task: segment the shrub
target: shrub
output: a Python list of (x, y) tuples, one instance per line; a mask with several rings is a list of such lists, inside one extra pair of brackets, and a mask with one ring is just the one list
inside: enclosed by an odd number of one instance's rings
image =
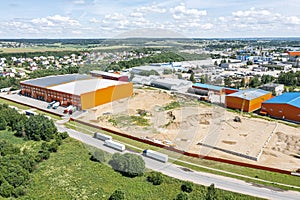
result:
[(125, 198), (125, 194), (122, 190), (118, 189), (116, 190), (115, 190), (109, 198), (109, 200), (124, 200)]
[(189, 198), (188, 194), (184, 192), (179, 193), (176, 197), (175, 200), (188, 200)]
[(113, 169), (122, 173), (123, 175), (131, 177), (139, 176), (143, 175), (143, 174), (145, 170), (145, 163), (141, 156), (129, 153), (122, 154), (118, 153), (115, 153), (109, 163), (113, 168)]
[(148, 175), (147, 180), (150, 182), (154, 185), (158, 185), (162, 184), (163, 180), (163, 177), (161, 173), (159, 172), (152, 172)]
[(185, 192), (189, 193), (193, 191), (193, 186), (195, 185), (191, 182), (187, 181), (185, 182), (181, 185), (181, 189), (184, 193)]
[(90, 159), (93, 161), (100, 162), (106, 162), (105, 152), (101, 150), (97, 149), (92, 153), (92, 155)]

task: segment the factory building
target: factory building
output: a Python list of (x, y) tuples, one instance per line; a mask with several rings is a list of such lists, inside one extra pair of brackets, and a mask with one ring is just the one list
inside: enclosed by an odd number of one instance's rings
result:
[(223, 94), (229, 94), (234, 93), (238, 91), (238, 89), (222, 87), (213, 85), (198, 83), (194, 83), (192, 87), (195, 94), (206, 95), (209, 93), (207, 92), (213, 92), (213, 93), (222, 95)]
[(272, 93), (270, 92), (259, 89), (250, 89), (246, 90), (241, 90), (237, 92), (227, 95), (225, 98), (226, 107), (228, 108), (241, 110), (247, 112), (252, 112), (261, 108), (262, 103), (267, 100), (268, 100), (272, 97)]
[(190, 87), (192, 86), (192, 82), (190, 81), (178, 79), (168, 78), (159, 78), (161, 79), (154, 80), (151, 82), (151, 86), (154, 87), (169, 90), (185, 90), (185, 91)]
[(287, 92), (289, 93), (284, 93), (281, 95), (273, 98), (266, 101), (262, 104), (261, 113), (264, 114), (268, 115), (272, 117), (277, 118), (289, 120), (297, 122), (300, 122), (300, 92)]
[(126, 75), (124, 75), (113, 73), (106, 72), (102, 71), (94, 70), (89, 73), (94, 77), (106, 79), (118, 81), (123, 81), (128, 82), (128, 76)]
[(76, 106), (79, 109), (87, 109), (116, 100), (129, 97), (133, 94), (133, 87), (132, 83), (103, 79), (95, 78), (87, 75), (69, 74), (67, 75), (51, 76), (40, 78), (23, 81), (20, 83), (21, 87), (21, 94), (48, 102), (55, 101), (59, 101), (61, 105), (65, 106), (72, 105)]

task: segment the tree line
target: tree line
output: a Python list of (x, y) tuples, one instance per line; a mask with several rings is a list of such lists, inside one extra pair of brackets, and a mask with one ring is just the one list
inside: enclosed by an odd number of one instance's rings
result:
[[(42, 115), (30, 116), (29, 118), (25, 115), (20, 113), (16, 110), (4, 104), (0, 104), (0, 130), (6, 130), (14, 132), (15, 136), (23, 138), (25, 140), (43, 141), (44, 142), (35, 143), (33, 147), (26, 146), (25, 148), (21, 148), (7, 140), (0, 140), (0, 196), (5, 198), (12, 197), (18, 197), (24, 195), (26, 192), (26, 186), (30, 180), (30, 173), (33, 172), (37, 164), (49, 158), (51, 152), (56, 152), (64, 139), (68, 137), (67, 132), (61, 133), (58, 132), (52, 120), (49, 119)], [(5, 132), (0, 132), (0, 134), (5, 134)]]

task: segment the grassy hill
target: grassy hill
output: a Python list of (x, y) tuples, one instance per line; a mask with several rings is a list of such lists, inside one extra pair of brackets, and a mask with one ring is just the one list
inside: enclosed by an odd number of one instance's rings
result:
[[(120, 173), (116, 172), (108, 165), (91, 161), (88, 148), (90, 148), (71, 138), (67, 138), (59, 148), (58, 152), (51, 155), (50, 159), (40, 163), (36, 169), (32, 174), (32, 178), (28, 186), (27, 193), (20, 199), (104, 199), (108, 199), (111, 194), (117, 189), (125, 191), (126, 199), (174, 199), (180, 191), (181, 181), (165, 176), (162, 184), (157, 187), (146, 181), (147, 174), (141, 177), (132, 178), (124, 177)], [(257, 199), (248, 196), (220, 190), (217, 190), (218, 195), (224, 199)], [(208, 188), (203, 186), (195, 185), (194, 191), (189, 195), (190, 199), (204, 199)]]

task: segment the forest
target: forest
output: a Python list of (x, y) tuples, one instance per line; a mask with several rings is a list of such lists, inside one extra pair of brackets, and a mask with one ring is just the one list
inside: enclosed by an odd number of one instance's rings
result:
[(25, 115), (20, 113), (16, 110), (4, 104), (0, 104), (0, 134), (5, 134), (3, 131), (13, 132), (15, 136), (21, 138), (25, 141), (37, 141), (26, 145), (22, 148), (17, 145), (12, 143), (10, 140), (0, 139), (0, 196), (7, 198), (8, 197), (20, 197), (26, 193), (26, 186), (30, 180), (30, 173), (32, 173), (40, 162), (47, 160), (52, 152), (56, 152), (64, 139), (68, 137), (67, 132), (61, 133), (58, 132), (52, 120), (50, 120), (43, 115), (31, 116), (29, 118)]

